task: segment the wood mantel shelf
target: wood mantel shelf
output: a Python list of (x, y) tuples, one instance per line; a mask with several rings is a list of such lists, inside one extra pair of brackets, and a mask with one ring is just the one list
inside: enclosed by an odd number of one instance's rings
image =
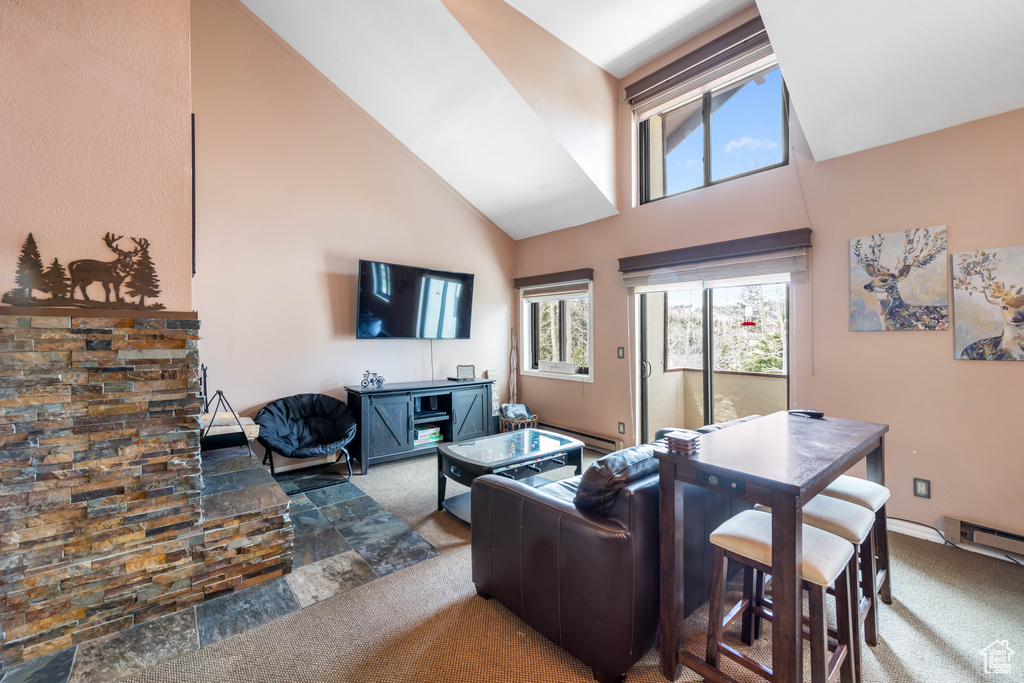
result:
[(131, 318), (160, 319), (177, 319), (198, 320), (198, 313), (193, 311), (177, 311), (134, 309), (98, 309), (71, 307), (56, 307), (0, 306), (0, 316), (21, 316), (25, 317), (36, 316), (60, 317)]

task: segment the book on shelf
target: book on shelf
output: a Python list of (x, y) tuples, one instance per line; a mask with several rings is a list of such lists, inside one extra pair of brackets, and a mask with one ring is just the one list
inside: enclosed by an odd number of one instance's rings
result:
[(440, 427), (431, 424), (427, 424), (420, 427), (415, 428), (415, 437), (417, 440), (429, 437), (440, 436)]
[(442, 441), (442, 436), (439, 434), (436, 435), (415, 440), (413, 445), (416, 446), (429, 444), (434, 443), (438, 443)]

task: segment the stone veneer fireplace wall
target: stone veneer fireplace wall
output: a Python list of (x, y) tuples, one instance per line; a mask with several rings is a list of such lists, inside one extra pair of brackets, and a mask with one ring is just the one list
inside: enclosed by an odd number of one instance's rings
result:
[(202, 408), (198, 367), (199, 321), (186, 317), (148, 318), (35, 315), (0, 315), (0, 620), (3, 631), (0, 668), (113, 632), (290, 571), (292, 532), (287, 501), (261, 513), (226, 515), (205, 522), (202, 515), (198, 417)]

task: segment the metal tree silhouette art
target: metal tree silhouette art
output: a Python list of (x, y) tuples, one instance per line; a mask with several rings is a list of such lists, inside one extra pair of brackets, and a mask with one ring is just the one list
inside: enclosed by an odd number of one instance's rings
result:
[(127, 289), (126, 293), (130, 296), (139, 296), (139, 306), (145, 307), (145, 297), (156, 298), (160, 293), (159, 279), (156, 274), (153, 263), (148, 250), (150, 242), (145, 239), (137, 240), (133, 237), (132, 240), (138, 247), (140, 254), (138, 259), (127, 283)]
[(44, 290), (43, 266), (39, 251), (32, 233), (29, 234), (22, 248), (15, 279), (17, 285), (22, 291), (22, 296), (26, 299), (30, 298), (32, 290)]
[(64, 268), (55, 257), (50, 266), (44, 271), (43, 275), (44, 285), (43, 290), (47, 292), (51, 295), (51, 300), (59, 300), (66, 299), (70, 292), (70, 283)]

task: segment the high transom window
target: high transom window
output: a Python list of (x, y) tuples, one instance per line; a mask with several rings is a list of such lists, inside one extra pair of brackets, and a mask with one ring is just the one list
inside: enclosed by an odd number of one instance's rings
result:
[(626, 97), (632, 108), (638, 131), (638, 200), (640, 204), (788, 164), (788, 95), (763, 21), (757, 16), (625, 87)]
[(640, 203), (645, 203), (683, 192), (788, 164), (788, 103), (786, 90), (778, 66), (774, 65), (741, 76), (737, 79), (680, 101), (676, 99), (660, 110), (651, 113), (639, 123), (640, 176)]

